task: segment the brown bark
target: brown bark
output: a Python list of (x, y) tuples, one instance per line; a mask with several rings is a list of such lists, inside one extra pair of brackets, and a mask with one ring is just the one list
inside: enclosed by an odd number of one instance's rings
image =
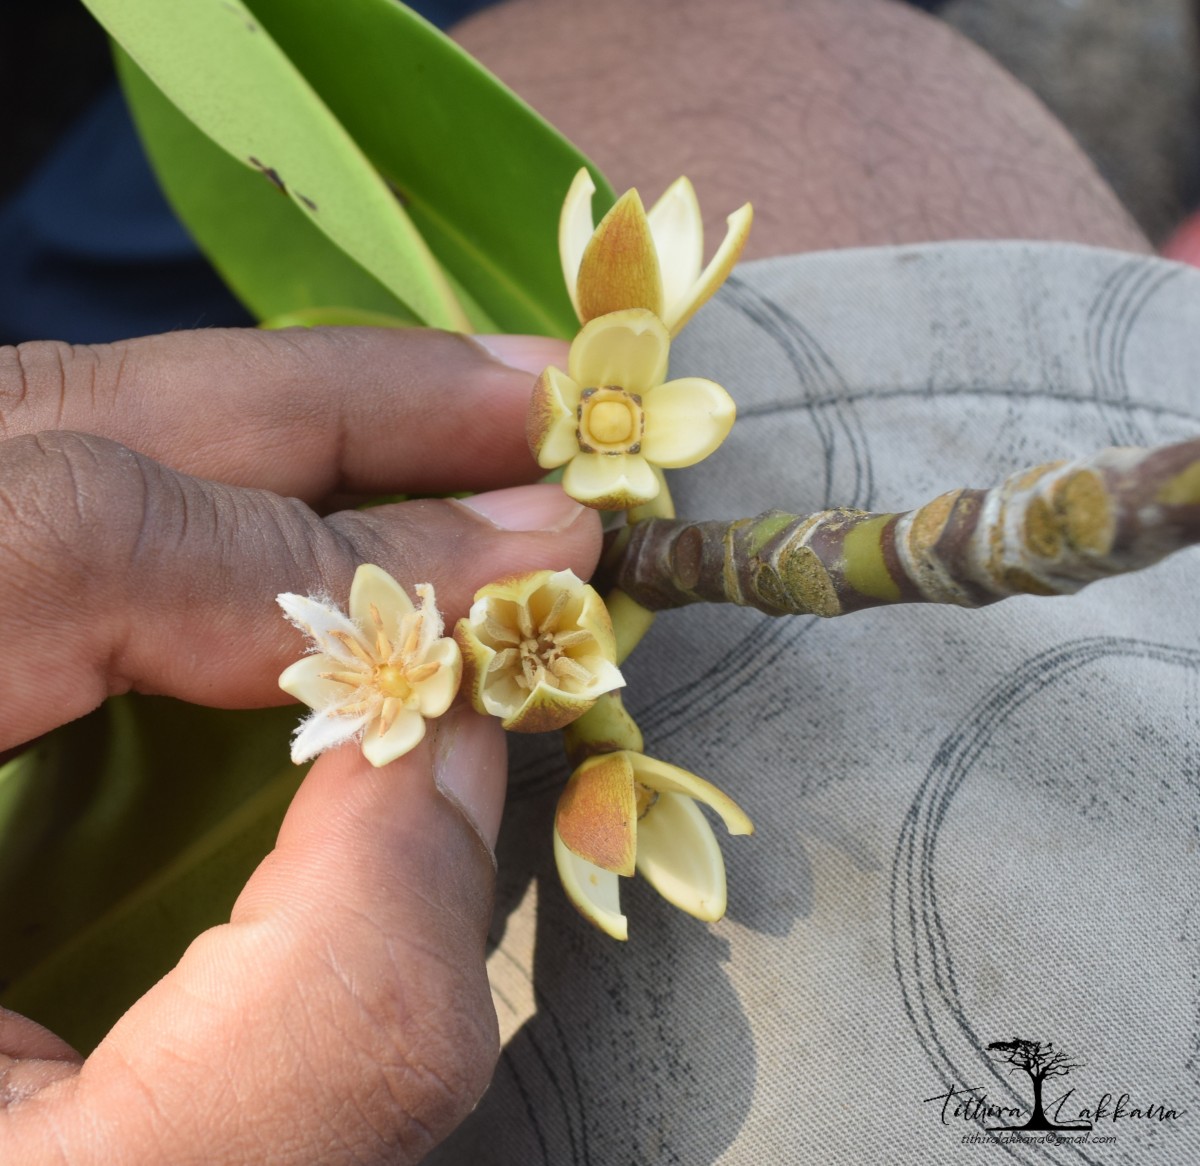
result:
[(774, 511), (732, 522), (647, 519), (632, 527), (617, 575), (617, 586), (644, 608), (659, 610), (699, 602), (729, 602), (755, 607), (771, 615), (810, 614), (833, 616), (877, 605), (910, 602), (943, 602), (974, 608), (1017, 594), (1069, 594), (1098, 579), (1150, 566), (1170, 553), (1200, 541), (1200, 439), (1154, 449), (1110, 448), (1088, 458), (1047, 464), (1015, 473), (993, 490), (963, 489), (948, 492), (913, 512), (882, 514), (838, 508), (804, 516)]

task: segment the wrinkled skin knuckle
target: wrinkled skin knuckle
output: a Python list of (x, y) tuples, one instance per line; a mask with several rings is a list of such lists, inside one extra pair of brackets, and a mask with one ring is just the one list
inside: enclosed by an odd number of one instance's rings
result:
[(340, 512), (325, 519), (325, 526), (351, 549), (357, 561), (396, 564), (398, 552), (402, 553), (404, 582), (434, 581), (442, 598), (442, 583), (457, 576), (464, 550), (459, 530), (462, 524), (461, 514), (451, 502), (432, 499), (411, 500), (400, 505)]
[(73, 345), (58, 341), (34, 341), (0, 348), (0, 436), (54, 427), (71, 428), (72, 406), (78, 402), (91, 412), (113, 403), (122, 384), (128, 345)]
[(3, 464), (0, 470), (0, 545), (25, 568), (9, 576), (8, 585), (35, 594), (48, 585), (53, 595), (89, 596), (104, 573), (97, 568), (136, 537), (144, 518), (146, 487), (143, 459), (116, 443), (89, 435), (53, 431), (17, 437), (5, 443)]
[(71, 346), (58, 341), (36, 341), (0, 347), (0, 402), (2, 415), (8, 418), (45, 400), (57, 401), (60, 409), (65, 401), (67, 364), (71, 358)]

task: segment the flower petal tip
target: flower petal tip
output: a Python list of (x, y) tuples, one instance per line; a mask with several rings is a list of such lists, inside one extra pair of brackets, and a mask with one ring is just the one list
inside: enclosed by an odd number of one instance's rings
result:
[(560, 880), (569, 900), (588, 921), (612, 938), (622, 941), (628, 940), (628, 925), (626, 917), (620, 911), (618, 876), (588, 862), (571, 851), (554, 831), (554, 855)]
[(663, 287), (657, 251), (643, 204), (635, 188), (621, 196), (597, 226), (582, 255), (576, 285), (578, 312), (581, 321), (585, 322), (618, 310), (636, 307), (643, 308), (661, 316), (663, 309)]

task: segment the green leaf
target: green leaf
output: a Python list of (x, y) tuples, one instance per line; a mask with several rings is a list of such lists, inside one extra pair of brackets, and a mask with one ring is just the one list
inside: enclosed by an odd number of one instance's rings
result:
[(115, 53), (118, 73), (142, 140), (168, 201), (226, 284), (260, 321), (337, 304), (415, 324), (421, 322), (398, 298), (319, 230), (304, 211), (254, 169), (244, 166), (194, 126), (120, 49)]
[(280, 189), (305, 216), (422, 320), (434, 326), (467, 329), (470, 325), (442, 271), (392, 193), (349, 136), (253, 15), (237, 0), (179, 0), (169, 5), (157, 0), (83, 0), (97, 18), (148, 77), (200, 130), (248, 168), (258, 171), (259, 182)]
[(280, 314), (260, 321), (260, 328), (267, 330), (277, 330), (296, 327), (365, 326), (399, 329), (412, 326), (412, 321), (365, 309), (337, 307), (313, 307)]
[[(558, 215), (572, 177), (588, 160), (526, 104), (449, 39), (402, 4), (386, 0), (249, 0), (250, 7), (404, 202), (406, 209), (443, 265), (503, 329), (571, 337), (579, 328), (564, 287), (557, 247)], [(612, 191), (594, 166), (590, 167), (597, 184), (596, 209), (603, 212), (613, 200)]]
[(131, 1003), (172, 966), (199, 931), (228, 920), (230, 909), (247, 878), (270, 847), (303, 771), (287, 762), (286, 742), (297, 715), (295, 707), (245, 712), (201, 709), (166, 699), (129, 696), (115, 699), (87, 718), (56, 731), (0, 771), (0, 1001), (54, 1029), (81, 1051), (92, 1047)]

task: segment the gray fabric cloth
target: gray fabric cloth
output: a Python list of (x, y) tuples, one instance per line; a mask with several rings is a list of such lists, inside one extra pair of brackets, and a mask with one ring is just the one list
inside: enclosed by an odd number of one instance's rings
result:
[[(628, 701), (652, 753), (715, 781), (745, 806), (758, 827), (754, 838), (721, 838), (730, 880), (728, 917), (708, 926), (675, 911), (640, 880), (621, 881), (631, 940), (624, 946), (590, 928), (558, 887), (550, 846), (552, 812), (568, 770), (555, 737), (519, 742), (499, 857), (499, 897), (490, 967), (506, 1046), (492, 1087), (474, 1115), (431, 1161), (456, 1164), (831, 1163), (1194, 1163), (1200, 1161), (1200, 610), (1195, 550), (1140, 574), (1100, 583), (1073, 598), (1017, 598), (981, 611), (909, 606), (838, 617), (773, 620), (748, 610), (696, 608), (663, 616), (627, 666)], [(941, 245), (817, 254), (745, 265), (674, 346), (671, 374), (709, 375), (730, 389), (741, 412), (728, 443), (705, 464), (671, 475), (680, 514), (701, 517), (752, 515), (773, 505), (802, 513), (838, 504), (877, 510), (907, 510), (954, 486), (992, 486), (1016, 468), (1117, 444), (1156, 445), (1200, 433), (1200, 272), (1146, 258), (1077, 247), (1013, 243)], [(1086, 1143), (964, 1142), (987, 1125), (1022, 1125), (1032, 1106), (1031, 1078), (985, 1046), (1017, 1037), (1051, 1043), (1077, 1067), (1044, 1083), (1044, 1100), (1063, 1122), (1111, 1094)], [(985, 1105), (1020, 1108), (1025, 1116), (954, 1117), (954, 1102), (987, 1093)], [(976, 1090), (942, 1105), (949, 1089)]]

